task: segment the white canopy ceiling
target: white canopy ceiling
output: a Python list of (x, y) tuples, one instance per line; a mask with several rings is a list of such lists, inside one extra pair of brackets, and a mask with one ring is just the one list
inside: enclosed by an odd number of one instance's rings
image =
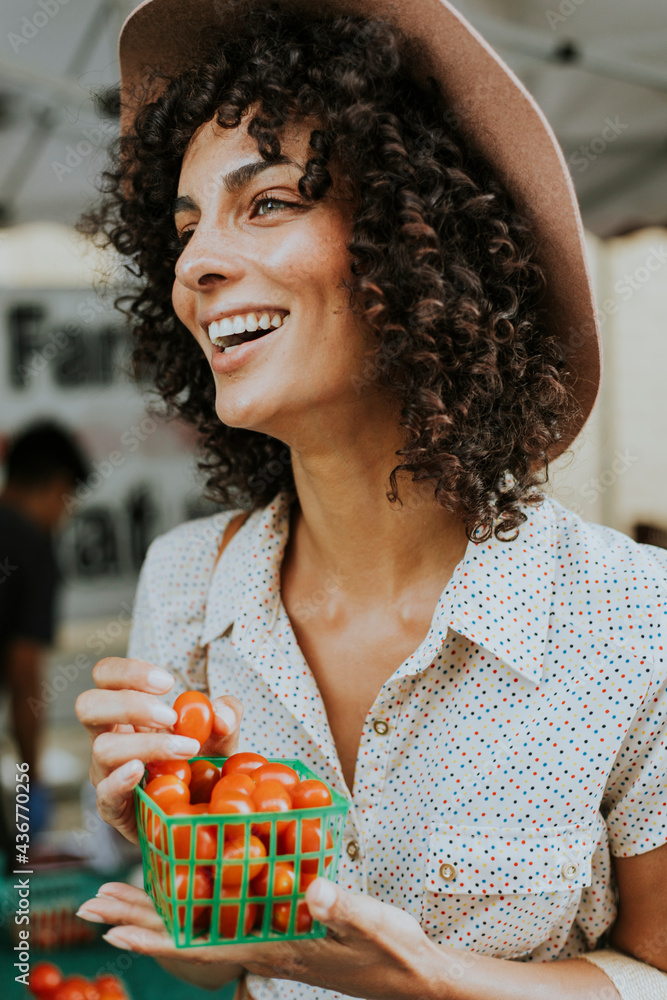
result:
[[(664, 0), (525, 0), (458, 0), (458, 7), (502, 55), (535, 96), (551, 122), (570, 163), (586, 227), (604, 237), (648, 224), (667, 224), (667, 8)], [(5, 0), (0, 10), (0, 33), (4, 41), (0, 57), (0, 223), (7, 225), (42, 219), (71, 223), (94, 195), (94, 179), (104, 163), (104, 143), (117, 133), (116, 120), (101, 115), (90, 94), (118, 83), (117, 38), (123, 19), (136, 4), (127, 0)]]

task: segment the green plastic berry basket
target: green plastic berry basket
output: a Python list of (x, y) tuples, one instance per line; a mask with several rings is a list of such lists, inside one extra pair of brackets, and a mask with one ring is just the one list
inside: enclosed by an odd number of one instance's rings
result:
[[(257, 812), (245, 815), (230, 814), (168, 815), (144, 791), (147, 773), (135, 790), (135, 805), (144, 872), (144, 885), (177, 948), (325, 937), (327, 926), (311, 918), (304, 901), (307, 876), (321, 875), (336, 880), (348, 803), (344, 797), (328, 786), (333, 803), (328, 806), (294, 809), (287, 813)], [(290, 862), (295, 872), (291, 893), (273, 895), (275, 865)], [(298, 774), (300, 780), (321, 778), (300, 761), (270, 758), (268, 762), (286, 764)], [(294, 853), (279, 853), (279, 835), (290, 822), (294, 822)], [(262, 823), (262, 839), (267, 856), (251, 857), (252, 827)], [(313, 830), (313, 821), (319, 821), (319, 850), (301, 850), (305, 832)], [(258, 895), (251, 882), (260, 873), (259, 865), (268, 866), (266, 895)], [(224, 858), (221, 851), (234, 839), (237, 856)], [(200, 839), (210, 847), (204, 856), (194, 856)], [(227, 758), (205, 757), (189, 761), (205, 759), (221, 768)], [(214, 845), (215, 857), (211, 856), (210, 844)]]

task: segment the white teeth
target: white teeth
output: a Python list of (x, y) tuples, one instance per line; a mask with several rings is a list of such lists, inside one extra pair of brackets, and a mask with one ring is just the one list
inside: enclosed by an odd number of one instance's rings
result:
[(242, 344), (235, 344), (233, 345), (224, 347), (225, 353), (227, 353), (234, 350), (234, 349), (238, 347), (245, 346)]
[(211, 322), (208, 328), (210, 341), (218, 346), (225, 346), (223, 342), (226, 338), (247, 333), (255, 333), (258, 329), (265, 330), (282, 327), (284, 320), (279, 313), (271, 315), (267, 310), (258, 315), (254, 312), (227, 317)]

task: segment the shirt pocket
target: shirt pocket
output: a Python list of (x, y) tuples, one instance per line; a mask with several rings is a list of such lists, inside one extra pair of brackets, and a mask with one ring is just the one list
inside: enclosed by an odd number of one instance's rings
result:
[(598, 837), (597, 827), (585, 828), (564, 826), (534, 827), (473, 827), (457, 825), (442, 825), (432, 829), (429, 840), (429, 851), (425, 887), (430, 892), (458, 895), (493, 895), (574, 892), (591, 884), (592, 857)]

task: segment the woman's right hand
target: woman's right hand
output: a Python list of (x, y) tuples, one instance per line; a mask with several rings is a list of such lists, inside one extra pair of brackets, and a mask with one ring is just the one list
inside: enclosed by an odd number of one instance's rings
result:
[(147, 762), (169, 759), (187, 759), (199, 754), (207, 756), (227, 756), (235, 752), (238, 744), (243, 708), (240, 701), (231, 695), (213, 700), (214, 717), (213, 732), (203, 747), (195, 740), (173, 734), (171, 728), (176, 720), (176, 713), (160, 698), (172, 688), (175, 678), (168, 672), (142, 660), (106, 657), (96, 663), (91, 674), (97, 687), (83, 692), (78, 696), (75, 707), (77, 716), (89, 733), (92, 746), (90, 778), (97, 791), (97, 803), (100, 816), (133, 843), (139, 843), (133, 795), (133, 790), (141, 779)]

